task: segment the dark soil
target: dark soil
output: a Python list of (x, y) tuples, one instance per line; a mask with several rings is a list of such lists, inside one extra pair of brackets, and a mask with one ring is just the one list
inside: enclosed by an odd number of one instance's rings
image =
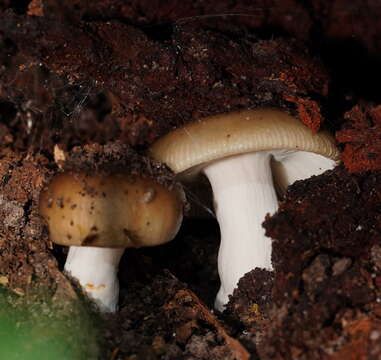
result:
[(262, 106), (275, 106), (293, 111), (314, 131), (318, 131), (322, 118), (319, 100), (328, 94), (328, 80), (327, 75), (320, 63), (308, 57), (306, 50), (291, 40), (277, 39), (263, 41), (253, 36), (232, 34), (225, 29), (201, 28), (197, 23), (175, 25), (170, 39), (159, 41), (152, 40), (140, 29), (117, 22), (90, 22), (68, 23), (42, 17), (20, 17), (7, 12), (5, 21), (0, 24), (0, 29), (19, 45), (23, 54), (27, 59), (27, 67), (37, 61), (55, 73), (69, 76), (72, 82), (80, 81), (112, 91), (112, 112), (119, 128), (115, 139), (127, 140), (132, 144), (148, 144), (172, 128), (195, 118), (238, 109)]
[[(274, 283), (272, 293), (272, 307), (269, 313), (272, 320), (264, 335), (259, 351), (263, 358), (289, 359), (293, 358), (308, 359), (339, 358), (351, 348), (353, 352), (348, 358), (378, 359), (381, 355), (381, 349), (376, 343), (380, 322), (379, 314), (381, 297), (379, 252), (381, 236), (380, 222), (381, 186), (381, 175), (379, 171), (351, 175), (344, 169), (340, 167), (319, 177), (294, 184), (289, 190), (285, 199), (276, 215), (264, 223), (268, 235), (274, 239), (273, 247)], [(355, 329), (351, 327), (359, 322), (367, 324)], [(358, 337), (362, 339), (357, 346)]]
[[(170, 187), (176, 185), (176, 179), (167, 168), (147, 158), (145, 149), (158, 137), (173, 128), (204, 116), (238, 109), (275, 106), (295, 115), (315, 132), (324, 126), (334, 132), (342, 150), (343, 165), (330, 172), (293, 185), (284, 198), (277, 213), (263, 224), (273, 240), (273, 273), (255, 269), (242, 278), (224, 314), (214, 314), (211, 309), (219, 285), (216, 262), (219, 232), (214, 218), (188, 218), (174, 241), (158, 248), (126, 250), (120, 268), (120, 309), (116, 314), (102, 317), (104, 359), (381, 359), (381, 190), (380, 103), (381, 7), (377, 0), (331, 1), (262, 0), (258, 1), (132, 1), (112, 0), (91, 2), (78, 0), (60, 2), (53, 0), (0, 1), (0, 284), (22, 298), (35, 299), (42, 291), (48, 298), (80, 303), (88, 309), (93, 308), (81, 294), (77, 286), (61, 272), (67, 249), (52, 244), (45, 224), (37, 212), (40, 192), (55, 174), (66, 169), (92, 171), (123, 171), (150, 177)], [(190, 205), (211, 209), (202, 192), (185, 187)]]

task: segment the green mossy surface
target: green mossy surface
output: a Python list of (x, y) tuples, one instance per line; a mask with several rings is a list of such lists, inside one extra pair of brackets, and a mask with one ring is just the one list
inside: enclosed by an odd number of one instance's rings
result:
[(0, 359), (15, 360), (69, 360), (84, 360), (99, 359), (100, 349), (98, 342), (98, 331), (94, 319), (79, 302), (63, 307), (49, 301), (42, 297), (32, 300), (15, 296), (0, 288)]

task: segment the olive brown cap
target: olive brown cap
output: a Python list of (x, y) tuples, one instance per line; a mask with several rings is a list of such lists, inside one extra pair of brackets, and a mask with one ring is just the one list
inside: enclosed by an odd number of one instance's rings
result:
[(332, 135), (325, 131), (312, 133), (310, 129), (297, 119), (283, 111), (271, 108), (253, 110), (246, 110), (207, 117), (188, 124), (169, 133), (156, 141), (150, 149), (151, 155), (157, 160), (166, 164), (176, 173), (181, 173), (189, 169), (197, 169), (198, 166), (226, 157), (244, 153), (278, 149), (297, 150), (315, 153), (334, 160), (339, 160), (339, 153)]
[(183, 202), (179, 191), (172, 191), (150, 179), (132, 178), (128, 175), (122, 174), (89, 176), (83, 173), (67, 173), (57, 175), (42, 194), (40, 200), (40, 212), (46, 219), (49, 225), (50, 237), (52, 241), (58, 244), (69, 246), (88, 246), (129, 248), (130, 247), (153, 246), (170, 241), (176, 234), (181, 222)]

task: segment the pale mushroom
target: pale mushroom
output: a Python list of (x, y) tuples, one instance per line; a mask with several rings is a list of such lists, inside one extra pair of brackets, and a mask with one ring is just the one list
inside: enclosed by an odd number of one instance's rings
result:
[[(324, 131), (315, 134), (297, 119), (283, 111), (267, 108), (236, 112), (207, 117), (186, 125), (171, 132), (158, 140), (150, 149), (151, 156), (167, 165), (184, 180), (202, 171), (208, 178), (213, 190), (216, 216), (220, 225), (221, 241), (218, 258), (218, 268), (221, 282), (221, 286), (214, 305), (219, 310), (223, 309), (239, 280), (244, 274), (255, 268), (272, 269), (271, 258), (271, 239), (267, 238), (262, 227), (266, 214), (272, 214), (278, 209), (278, 201), (273, 182), (273, 175), (280, 190), (297, 180), (320, 174), (336, 165), (339, 153), (335, 145), (333, 137)], [(272, 172), (271, 165), (272, 160), (277, 171)]]
[(102, 175), (87, 175), (83, 173), (66, 172), (57, 175), (40, 196), (40, 213), (46, 220), (49, 226), (50, 239), (55, 243), (70, 247), (64, 270), (79, 282), (84, 290), (99, 306), (102, 311), (114, 312), (117, 308), (119, 288), (117, 276), (119, 262), (125, 248), (133, 247), (154, 246), (165, 243), (173, 239), (179, 228), (182, 220), (183, 192), (177, 188), (170, 190), (148, 178), (137, 178), (124, 174)]

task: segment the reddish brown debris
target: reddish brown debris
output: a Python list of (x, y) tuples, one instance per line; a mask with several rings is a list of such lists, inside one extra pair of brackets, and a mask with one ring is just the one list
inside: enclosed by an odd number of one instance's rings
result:
[(381, 170), (381, 105), (375, 106), (370, 104), (362, 103), (357, 105), (345, 114), (346, 121), (342, 129), (336, 133), (336, 137), (339, 142), (344, 144), (344, 150), (341, 156), (346, 168), (352, 173), (370, 170)]
[(314, 100), (285, 95), (284, 98), (288, 101), (297, 104), (297, 110), (299, 118), (314, 132), (318, 132), (320, 128), (321, 123), (323, 122), (323, 118), (321, 112), (320, 106), (319, 106), (318, 102), (314, 101)]
[[(172, 28), (172, 34), (168, 40), (158, 41), (151, 39), (139, 29), (118, 22), (64, 23), (42, 17), (21, 17), (8, 14), (6, 21), (0, 23), (0, 29), (17, 43), (31, 62), (41, 62), (53, 72), (67, 75), (71, 81), (83, 81), (111, 90), (120, 113), (113, 112), (122, 131), (119, 138), (127, 140), (132, 144), (148, 144), (165, 132), (188, 121), (209, 115), (244, 108), (254, 108), (260, 106), (273, 106), (296, 112), (306, 124), (316, 131), (322, 118), (319, 106), (310, 98), (324, 98), (327, 94), (328, 77), (320, 63), (309, 57), (305, 49), (294, 41), (282, 39), (262, 40), (243, 34), (237, 40), (228, 32), (219, 31), (192, 23), (178, 24)], [(285, 96), (298, 99), (299, 112), (292, 102), (285, 100)]]
[(27, 14), (33, 16), (42, 16), (44, 15), (43, 6), (43, 1), (41, 0), (32, 0), (29, 4), (28, 6), (28, 10)]

